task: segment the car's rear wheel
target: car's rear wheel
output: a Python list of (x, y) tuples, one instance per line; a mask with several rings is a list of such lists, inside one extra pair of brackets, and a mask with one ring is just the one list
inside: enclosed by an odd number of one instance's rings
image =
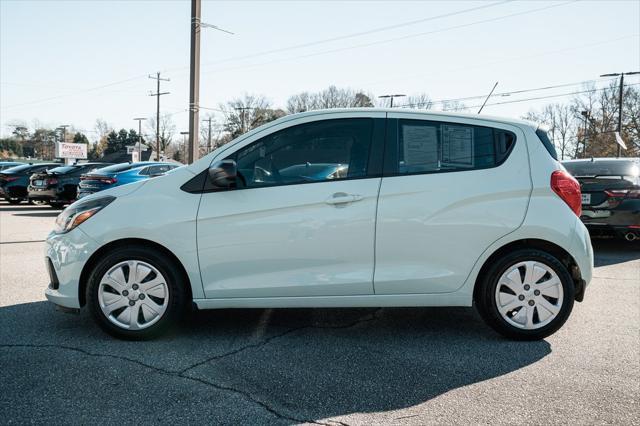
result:
[(185, 304), (185, 295), (183, 279), (179, 269), (169, 257), (152, 249), (141, 247), (121, 248), (109, 254), (97, 262), (89, 278), (87, 289), (87, 304), (93, 316), (102, 329), (114, 336), (125, 339), (140, 340), (156, 337), (177, 323), (183, 312)]
[(506, 337), (522, 340), (537, 340), (553, 334), (565, 323), (571, 313), (575, 296), (574, 282), (567, 268), (560, 260), (546, 252), (535, 249), (521, 249), (508, 254), (493, 264), (481, 280), (476, 293), (476, 304), (481, 315), (490, 326)]

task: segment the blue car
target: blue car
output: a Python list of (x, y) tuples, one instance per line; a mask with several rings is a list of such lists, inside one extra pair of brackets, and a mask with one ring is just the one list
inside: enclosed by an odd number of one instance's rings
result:
[(20, 162), (6, 161), (0, 161), (0, 171), (6, 170), (6, 169), (14, 167), (25, 164)]
[(78, 186), (77, 197), (79, 199), (90, 194), (114, 187), (162, 175), (180, 166), (174, 163), (156, 162), (138, 162), (136, 163), (122, 163), (98, 169), (82, 175)]

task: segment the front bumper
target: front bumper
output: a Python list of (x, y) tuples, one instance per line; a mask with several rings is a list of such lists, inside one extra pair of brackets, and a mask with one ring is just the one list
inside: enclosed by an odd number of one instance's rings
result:
[(45, 291), (46, 298), (51, 302), (62, 307), (77, 309), (81, 307), (79, 293), (79, 281), (83, 268), (90, 257), (98, 248), (98, 244), (80, 229), (77, 228), (65, 234), (59, 234), (51, 233), (48, 237), (45, 244), (45, 262), (51, 262), (51, 269), (50, 276), (58, 278), (56, 284), (54, 278)]

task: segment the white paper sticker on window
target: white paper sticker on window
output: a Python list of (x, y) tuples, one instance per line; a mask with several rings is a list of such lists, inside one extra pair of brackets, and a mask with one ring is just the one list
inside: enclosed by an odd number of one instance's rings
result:
[(438, 169), (438, 163), (437, 130), (435, 126), (413, 125), (405, 125), (402, 126), (402, 136), (404, 152), (404, 162), (405, 166), (418, 165), (424, 166), (429, 169)]
[(473, 128), (467, 126), (441, 125), (442, 133), (442, 166), (470, 167), (474, 167), (474, 141)]

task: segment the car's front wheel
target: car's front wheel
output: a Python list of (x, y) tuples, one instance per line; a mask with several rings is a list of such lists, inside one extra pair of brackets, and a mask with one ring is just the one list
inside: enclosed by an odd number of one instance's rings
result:
[(89, 309), (100, 327), (113, 336), (126, 339), (139, 340), (155, 337), (164, 332), (178, 321), (182, 314), (185, 303), (184, 281), (177, 265), (167, 256), (155, 250), (143, 247), (129, 247), (115, 250), (98, 261), (89, 277), (86, 298)]
[(535, 249), (523, 249), (514, 251), (495, 262), (481, 280), (475, 296), (477, 306), (481, 315), (490, 326), (506, 337), (522, 340), (533, 340), (545, 338), (559, 329), (567, 320), (573, 307), (575, 292), (573, 280), (567, 268), (560, 260), (546, 252)]
[(21, 203), (22, 201), (22, 199), (18, 198), (14, 198), (6, 197), (5, 199), (9, 204), (13, 205), (17, 205)]

